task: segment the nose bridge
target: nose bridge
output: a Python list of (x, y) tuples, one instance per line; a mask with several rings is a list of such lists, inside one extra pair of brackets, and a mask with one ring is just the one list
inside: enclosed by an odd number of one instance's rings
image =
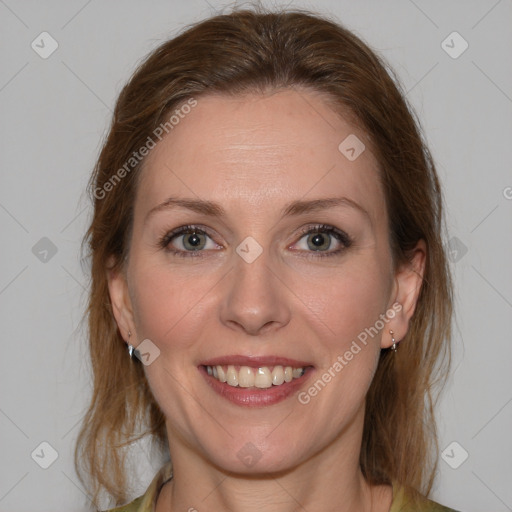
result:
[(228, 288), (223, 300), (221, 311), (221, 321), (231, 327), (240, 328), (251, 334), (257, 334), (272, 327), (277, 328), (287, 324), (290, 319), (290, 308), (288, 302), (288, 298), (284, 292), (283, 286), (271, 270), (270, 254), (264, 250), (254, 259), (245, 257), (243, 250), (249, 249), (249, 253), (255, 249), (241, 243), (234, 257), (234, 266), (233, 271), (229, 273)]

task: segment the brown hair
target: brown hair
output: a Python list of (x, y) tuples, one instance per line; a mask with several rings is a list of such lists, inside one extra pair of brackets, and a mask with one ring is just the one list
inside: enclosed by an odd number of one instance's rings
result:
[(192, 98), (211, 93), (238, 94), (301, 87), (321, 93), (341, 113), (350, 113), (370, 139), (380, 169), (390, 221), (390, 242), (395, 264), (407, 262), (412, 248), (422, 238), (427, 244), (427, 262), (421, 291), (409, 331), (396, 355), (384, 349), (366, 400), (366, 415), (360, 459), (361, 468), (369, 483), (397, 482), (430, 493), (437, 459), (437, 442), (433, 408), (437, 394), (434, 384), (441, 383), (448, 370), (452, 302), (451, 281), (441, 238), (443, 231), (441, 191), (434, 164), (398, 82), (380, 58), (361, 40), (345, 28), (318, 15), (299, 10), (275, 12), (254, 8), (216, 16), (199, 23), (154, 50), (138, 68), (118, 98), (109, 132), (88, 186), (94, 205), (94, 216), (83, 241), (90, 249), (92, 279), (87, 312), (94, 387), (91, 403), (79, 434), (74, 461), (84, 483), (88, 480), (95, 499), (102, 488), (119, 504), (127, 500), (126, 445), (148, 433), (164, 447), (168, 445), (164, 417), (150, 391), (141, 364), (131, 362), (113, 316), (107, 283), (108, 258), (114, 257), (114, 269), (122, 271), (129, 245), (137, 180), (144, 161), (131, 162), (131, 158), (175, 109)]

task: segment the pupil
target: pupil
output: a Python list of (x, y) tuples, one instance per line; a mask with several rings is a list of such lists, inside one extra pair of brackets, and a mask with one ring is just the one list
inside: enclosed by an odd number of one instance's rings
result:
[(189, 243), (192, 245), (198, 245), (198, 243), (200, 243), (199, 237), (195, 234), (194, 234), (189, 237)]
[(192, 247), (197, 247), (201, 244), (201, 240), (198, 234), (194, 233), (191, 233), (187, 238), (188, 245)]
[(309, 239), (310, 248), (312, 248), (316, 250), (325, 250), (329, 249), (330, 243), (330, 241), (328, 237), (321, 233), (318, 233), (311, 235)]
[(324, 238), (323, 235), (319, 234), (315, 234), (317, 235), (314, 235), (313, 240), (312, 240), (314, 245), (318, 246), (322, 246), (324, 242)]

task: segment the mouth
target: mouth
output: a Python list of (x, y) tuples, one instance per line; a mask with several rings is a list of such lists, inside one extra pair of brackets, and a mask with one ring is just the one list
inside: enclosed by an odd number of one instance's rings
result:
[(198, 368), (205, 378), (208, 385), (219, 395), (237, 405), (256, 407), (268, 406), (284, 400), (300, 389), (314, 368), (311, 364), (301, 361), (297, 361), (285, 358), (269, 357), (264, 358), (240, 356), (232, 356), (203, 362)]
[(231, 387), (249, 388), (253, 387), (261, 389), (267, 389), (276, 386), (280, 386), (304, 375), (305, 371), (305, 367), (297, 367), (277, 365), (272, 367), (266, 366), (260, 366), (256, 368), (248, 366), (230, 365), (206, 365), (204, 367), (208, 375), (222, 383), (226, 383)]

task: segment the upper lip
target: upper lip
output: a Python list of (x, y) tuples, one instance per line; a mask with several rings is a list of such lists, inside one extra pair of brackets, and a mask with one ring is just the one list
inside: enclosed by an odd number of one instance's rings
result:
[(285, 357), (275, 356), (255, 356), (233, 355), (229, 355), (225, 356), (221, 356), (209, 359), (199, 364), (206, 366), (229, 365), (234, 365), (254, 367), (279, 366), (277, 365), (285, 366), (289, 366), (297, 368), (301, 368), (309, 366), (312, 366), (311, 363)]

